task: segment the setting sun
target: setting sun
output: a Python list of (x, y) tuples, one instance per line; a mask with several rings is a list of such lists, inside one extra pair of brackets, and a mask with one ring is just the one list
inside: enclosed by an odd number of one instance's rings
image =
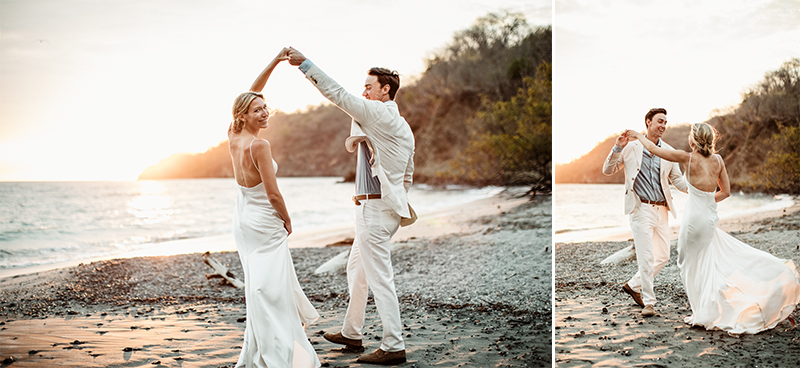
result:
[[(296, 4), (281, 2), (235, 2), (197, 1), (188, 6), (181, 2), (118, 1), (105, 3), (89, 2), (0, 1), (0, 28), (0, 181), (81, 180), (135, 180), (144, 169), (177, 152), (202, 152), (226, 139), (233, 97), (248, 89), (255, 76), (282, 47), (293, 45), (322, 66), (352, 92), (360, 95), (364, 72), (373, 65), (387, 65), (409, 78), (424, 72), (426, 56), (450, 40), (454, 32), (470, 25), (478, 16), (507, 7), (525, 13), (532, 24), (550, 24), (550, 9), (521, 0), (479, 1), (468, 7), (453, 7), (450, 3), (386, 4), (377, 7), (371, 4), (346, 7), (318, 0)], [(296, 68), (284, 63), (278, 66), (264, 91), (269, 107), (290, 113), (325, 101)], [(386, 44), (381, 36), (356, 26), (365, 18), (390, 12), (401, 24), (412, 18), (418, 26), (406, 28)], [(323, 21), (307, 18), (308, 7), (327, 15)], [(328, 40), (334, 29), (340, 43)]]

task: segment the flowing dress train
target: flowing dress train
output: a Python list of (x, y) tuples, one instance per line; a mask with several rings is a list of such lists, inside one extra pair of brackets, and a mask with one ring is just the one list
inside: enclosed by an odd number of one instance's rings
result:
[(678, 246), (678, 264), (681, 276), (691, 308), (692, 314), (684, 319), (685, 323), (726, 331), (731, 334), (754, 334), (774, 327), (789, 316), (800, 301), (800, 284), (797, 270), (792, 260), (779, 259), (766, 252), (753, 248), (717, 228), (718, 216), (714, 192), (705, 192), (694, 187), (689, 183), (687, 170), (688, 197), (679, 233)]
[[(321, 366), (318, 358), (306, 335), (304, 328), (318, 319), (319, 315), (306, 297), (297, 279), (287, 240), (288, 235), (282, 220), (272, 206), (262, 183), (250, 188), (239, 185), (239, 189), (233, 221), (234, 238), (245, 276), (246, 324), (242, 349), (236, 367), (257, 368), (267, 367), (272, 368), (288, 367), (299, 368), (312, 368)], [(273, 161), (273, 169), (277, 171), (277, 166)]]

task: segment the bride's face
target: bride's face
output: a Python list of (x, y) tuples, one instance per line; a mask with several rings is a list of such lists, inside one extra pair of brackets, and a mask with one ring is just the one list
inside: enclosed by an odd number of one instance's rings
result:
[(268, 127), (269, 112), (265, 103), (261, 98), (255, 98), (251, 103), (248, 109), (247, 115), (242, 116), (246, 126), (257, 126), (260, 130)]

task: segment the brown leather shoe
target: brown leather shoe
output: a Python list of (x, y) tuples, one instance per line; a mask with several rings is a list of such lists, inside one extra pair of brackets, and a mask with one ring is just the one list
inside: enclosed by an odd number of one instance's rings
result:
[(343, 336), (341, 332), (334, 333), (336, 334), (330, 333), (325, 333), (323, 336), (327, 341), (338, 344), (345, 345), (349, 348), (362, 348), (362, 340), (349, 339)]
[(654, 306), (650, 304), (647, 304), (643, 309), (641, 313), (643, 317), (650, 317), (655, 315)]
[(373, 352), (368, 354), (362, 355), (357, 359), (357, 362), (364, 363), (376, 364), (381, 365), (395, 365), (400, 364), (406, 362), (406, 355), (405, 350), (394, 352), (386, 352), (379, 348)]
[(626, 282), (623, 287), (623, 291), (624, 291), (631, 296), (634, 301), (641, 307), (645, 307), (641, 297), (641, 293), (636, 292), (629, 286), (627, 282)]

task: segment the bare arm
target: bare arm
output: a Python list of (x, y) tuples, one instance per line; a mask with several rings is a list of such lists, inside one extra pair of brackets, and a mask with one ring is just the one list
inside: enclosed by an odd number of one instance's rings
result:
[(690, 153), (680, 150), (665, 149), (658, 146), (641, 134), (633, 130), (629, 130), (625, 133), (639, 140), (649, 152), (661, 158), (672, 162), (685, 163), (689, 163)]
[(730, 184), (724, 161), (720, 159), (719, 161), (721, 165), (721, 170), (717, 181), (720, 188), (720, 191), (715, 194), (715, 201), (719, 202), (729, 197), (730, 195)]
[(271, 74), (274, 69), (280, 62), (284, 60), (288, 60), (288, 56), (289, 48), (283, 48), (279, 53), (267, 66), (258, 76), (251, 86), (249, 91), (256, 92), (261, 92), (265, 86)]
[(260, 175), (269, 200), (273, 207), (284, 221), (284, 226), (290, 235), (292, 232), (291, 220), (283, 198), (278, 187), (276, 175), (273, 169), (273, 160), (271, 154), (271, 150), (269, 142), (262, 140), (257, 140), (252, 147), (254, 158), (260, 170)]

